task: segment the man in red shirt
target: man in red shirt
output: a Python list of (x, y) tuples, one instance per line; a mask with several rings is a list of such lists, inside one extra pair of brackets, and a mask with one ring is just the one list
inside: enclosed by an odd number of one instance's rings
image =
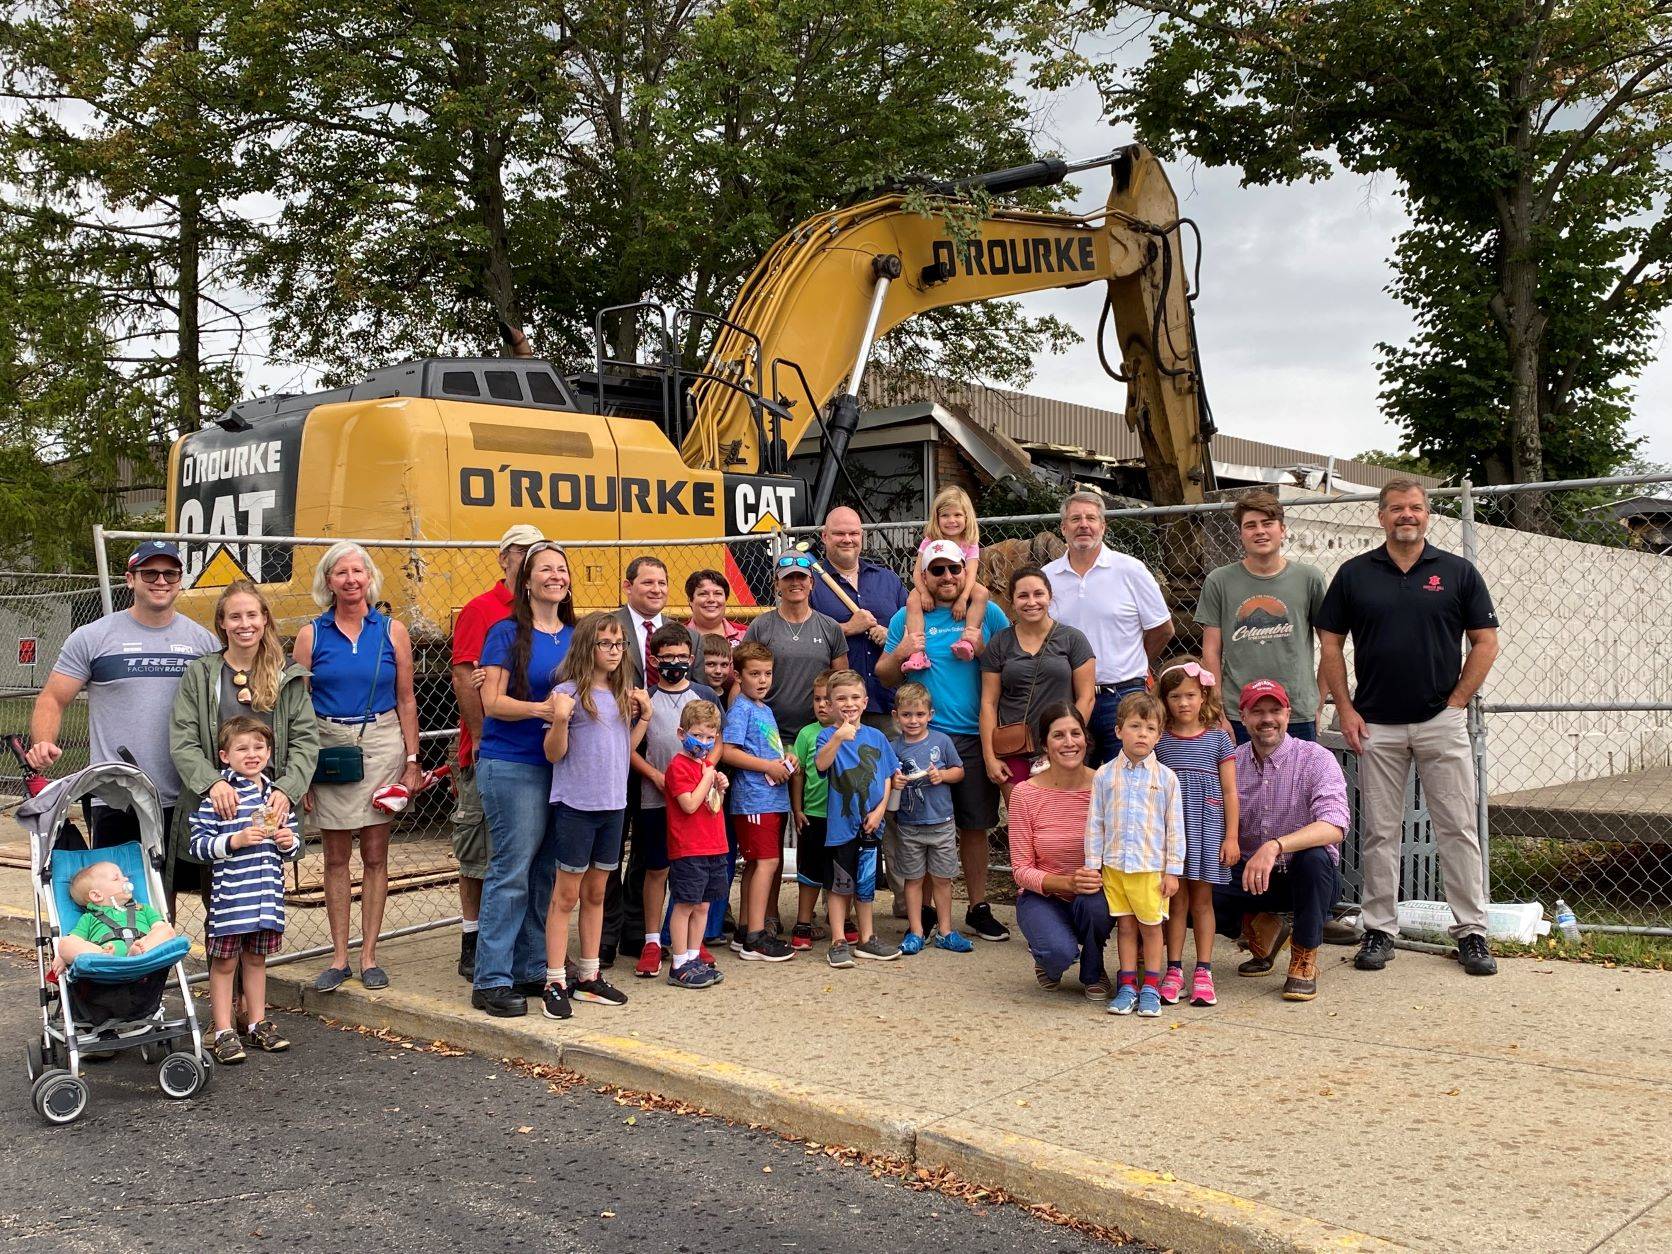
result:
[(529, 547), (545, 539), (536, 527), (517, 523), (506, 530), (499, 543), (498, 560), (504, 578), (462, 607), (455, 619), (451, 659), (452, 684), (460, 711), (457, 765), (453, 776), (456, 786), (456, 803), (453, 815), (453, 851), (458, 862), (462, 936), (458, 972), (465, 980), (473, 980), (480, 904), (489, 858), (489, 836), (474, 773), (475, 748), (481, 733), (484, 712), (474, 675), (489, 628), (512, 615), (512, 586)]

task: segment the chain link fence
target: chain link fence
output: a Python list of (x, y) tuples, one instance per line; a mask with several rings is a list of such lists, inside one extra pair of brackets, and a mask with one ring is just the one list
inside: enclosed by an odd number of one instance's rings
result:
[[(1493, 900), (1569, 901), (1587, 928), (1672, 931), (1672, 557), (1653, 525), (1623, 503), (1628, 496), (1672, 497), (1672, 476), (1509, 488), (1436, 491), (1431, 541), (1476, 559), (1497, 602), (1503, 647), (1474, 717)], [(413, 632), (424, 767), (433, 769), (453, 760), (458, 717), (449, 665), (451, 628), (460, 607), (501, 577), (494, 543), (364, 540), (383, 574), (380, 598)], [(787, 546), (817, 537), (800, 532), (698, 540), (567, 544), (578, 612), (617, 608), (624, 568), (636, 555), (656, 555), (669, 569), (669, 614), (687, 613), (686, 581), (700, 570), (721, 572), (731, 587), (730, 618), (746, 621), (770, 603), (772, 559)], [(1175, 652), (1200, 648), (1193, 614), (1204, 573), (1241, 555), (1227, 500), (1204, 506), (1111, 510), (1107, 542), (1143, 561), (1155, 573), (1176, 619)], [(445, 781), (422, 794), (394, 827), (385, 933), (443, 925), (457, 915), (456, 864), (451, 855), (451, 788)], [(1287, 501), (1290, 560), (1310, 562), (1331, 576), (1342, 562), (1383, 542), (1372, 495)], [(242, 568), (259, 572), (285, 639), (318, 613), (308, 591), (314, 567), (334, 538), (227, 537), (218, 541)], [(1000, 595), (1013, 569), (1048, 562), (1064, 550), (1054, 515), (982, 519), (983, 580)], [(44, 678), (64, 634), (101, 611), (95, 581), (43, 598), (35, 584), (29, 597), (41, 603), (35, 675)], [(328, 943), (317, 837), (291, 876), (290, 950)], [(1413, 788), (1405, 854), (1405, 894), (1435, 898), (1442, 893), (1418, 788)], [(208, 624), (227, 571), (199, 539), (187, 551), (195, 585), (181, 597), (181, 610)], [(923, 525), (913, 521), (868, 527), (868, 555), (909, 577)], [(140, 533), (104, 534), (106, 569), (119, 569)], [(1356, 844), (1350, 835), (1343, 865), (1348, 896), (1357, 897)], [(993, 833), (994, 866), (1008, 864), (1005, 830)], [(1326, 735), (1353, 779), (1353, 764), (1339, 738)], [(14, 723), (27, 725), (27, 690)], [(56, 637), (44, 624), (63, 619)]]

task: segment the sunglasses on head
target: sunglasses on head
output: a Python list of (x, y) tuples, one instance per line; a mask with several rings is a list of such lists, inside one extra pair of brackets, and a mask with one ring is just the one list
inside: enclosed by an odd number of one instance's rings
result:
[(787, 554), (778, 558), (776, 564), (776, 570), (781, 573), (787, 571), (804, 571), (810, 574), (813, 564), (812, 559), (807, 555)]
[(927, 573), (937, 577), (961, 573), (963, 568), (961, 563), (937, 562), (927, 566)]

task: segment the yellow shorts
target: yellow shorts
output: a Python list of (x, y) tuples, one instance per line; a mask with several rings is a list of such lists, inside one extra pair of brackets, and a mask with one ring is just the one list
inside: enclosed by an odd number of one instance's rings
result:
[(1141, 925), (1157, 925), (1168, 918), (1167, 901), (1161, 894), (1162, 872), (1124, 872), (1105, 866), (1101, 871), (1104, 892), (1112, 917), (1134, 916)]

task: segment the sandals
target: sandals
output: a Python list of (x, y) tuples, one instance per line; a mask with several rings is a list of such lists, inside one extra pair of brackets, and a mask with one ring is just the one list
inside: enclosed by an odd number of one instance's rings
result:
[(230, 1028), (217, 1033), (211, 1047), (212, 1056), (218, 1065), (227, 1066), (241, 1064), (246, 1061), (247, 1056), (236, 1032)]
[(270, 1053), (282, 1052), (290, 1048), (291, 1042), (281, 1034), (272, 1019), (264, 1019), (247, 1027), (244, 1036), (254, 1048)]

